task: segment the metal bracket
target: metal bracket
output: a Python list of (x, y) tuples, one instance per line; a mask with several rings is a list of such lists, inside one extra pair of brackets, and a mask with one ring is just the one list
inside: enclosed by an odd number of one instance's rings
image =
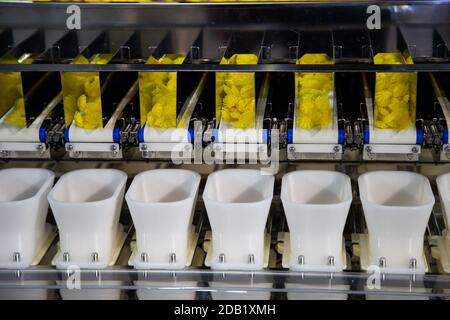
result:
[(385, 144), (365, 144), (363, 147), (363, 160), (372, 160), (395, 161), (419, 161), (419, 155), (421, 152), (421, 145)]
[(27, 142), (0, 142), (0, 158), (39, 158), (50, 159), (50, 151), (47, 147), (45, 143)]
[(123, 157), (122, 150), (119, 144), (115, 143), (66, 143), (65, 148), (69, 153), (69, 158), (82, 159), (98, 158), (111, 159), (120, 159)]
[(193, 151), (194, 149), (192, 144), (188, 142), (167, 142), (163, 143), (139, 143), (139, 149), (142, 153), (142, 157), (148, 159), (191, 159), (193, 155)]
[(450, 161), (450, 145), (448, 144), (444, 144), (440, 153), (440, 161)]
[(343, 150), (342, 145), (338, 144), (287, 144), (287, 156), (289, 160), (301, 160), (305, 159), (312, 160), (341, 160), (342, 158)]
[(209, 146), (214, 153), (214, 159), (221, 161), (226, 160), (237, 160), (243, 161), (247, 160), (262, 161), (267, 161), (269, 157), (268, 154), (268, 148), (267, 144), (261, 143), (214, 143)]

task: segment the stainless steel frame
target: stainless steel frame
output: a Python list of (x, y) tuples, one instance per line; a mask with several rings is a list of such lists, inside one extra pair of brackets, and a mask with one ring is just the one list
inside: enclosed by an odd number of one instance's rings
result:
[[(280, 159), (280, 168), (276, 176), (275, 194), (267, 229), (271, 234), (271, 255), (269, 269), (257, 272), (216, 272), (205, 267), (205, 235), (209, 227), (201, 195), (196, 206), (196, 221), (200, 236), (192, 266), (182, 271), (137, 271), (128, 266), (133, 229), (128, 209), (124, 206), (121, 219), (128, 228), (128, 238), (116, 265), (105, 270), (81, 271), (82, 289), (120, 289), (128, 299), (136, 299), (136, 289), (173, 290), (173, 286), (158, 285), (151, 281), (177, 281), (176, 288), (183, 291), (197, 291), (197, 299), (210, 299), (210, 292), (271, 292), (273, 300), (285, 298), (287, 293), (302, 293), (349, 294), (349, 299), (363, 299), (366, 295), (440, 299), (450, 298), (450, 274), (444, 274), (435, 255), (435, 237), (442, 235), (445, 226), (434, 181), (437, 175), (450, 171), (450, 164), (440, 160), (442, 141), (430, 142), (431, 147), (423, 149), (418, 161), (413, 163), (401, 160), (390, 162), (364, 162), (361, 157), (362, 133), (365, 117), (360, 115), (351, 122), (346, 116), (341, 118), (348, 140), (341, 160), (309, 161), (288, 161), (286, 146), (289, 116), (271, 118), (271, 129), (280, 130), (271, 140), (281, 144), (271, 151)], [(450, 0), (360, 1), (297, 2), (283, 3), (178, 3), (102, 4), (80, 3), (82, 24), (79, 34), (96, 31), (125, 30), (136, 36), (128, 39), (133, 42), (147, 30), (161, 34), (176, 33), (183, 29), (192, 31), (198, 35), (197, 42), (187, 44), (178, 38), (177, 45), (187, 48), (189, 63), (178, 65), (143, 65), (146, 55), (160, 44), (160, 37), (154, 38), (155, 46), (141, 47), (139, 52), (132, 52), (130, 42), (120, 45), (116, 52), (117, 62), (104, 65), (69, 65), (60, 48), (47, 43), (40, 62), (27, 65), (0, 65), (0, 71), (45, 72), (76, 71), (121, 72), (155, 71), (200, 72), (233, 71), (271, 72), (279, 74), (303, 71), (351, 73), (356, 72), (450, 72)], [(428, 225), (425, 241), (425, 250), (430, 263), (430, 271), (424, 276), (397, 275), (382, 275), (380, 290), (371, 290), (366, 286), (369, 275), (361, 270), (353, 235), (366, 232), (356, 181), (361, 173), (377, 169), (407, 170), (425, 174), (432, 182), (437, 201)], [(297, 169), (328, 169), (347, 173), (352, 179), (354, 199), (344, 232), (347, 253), (351, 256), (351, 264), (346, 271), (337, 273), (295, 273), (282, 268), (278, 245), (278, 232), (286, 231), (287, 227), (280, 199), (280, 180), (283, 174)], [(0, 36), (2, 29), (12, 30), (18, 39), (29, 30), (39, 29), (48, 34), (56, 31), (66, 33), (66, 9), (69, 3), (31, 3), (9, 2), (0, 4)], [(68, 157), (63, 150), (52, 150), (53, 160), (29, 160), (7, 159), (0, 160), (0, 168), (17, 167), (39, 167), (51, 169), (59, 176), (68, 171), (81, 168), (116, 168), (127, 172), (130, 180), (138, 173), (148, 169), (175, 166), (169, 162), (143, 158), (137, 146), (121, 153), (132, 154), (124, 160), (118, 159), (77, 161)], [(46, 289), (53, 291), (66, 288), (64, 282), (71, 274), (54, 268), (49, 264), (58, 246), (56, 240), (38, 266), (24, 270), (0, 270), (0, 291), (15, 289)], [(405, 37), (406, 46), (414, 52), (417, 63), (410, 65), (373, 65), (372, 61), (375, 46), (395, 41), (394, 33), (386, 34), (379, 40), (366, 29), (367, 9), (368, 5), (379, 5), (381, 9), (382, 26), (399, 28)], [(333, 35), (329, 44), (332, 55), (338, 63), (331, 65), (296, 65), (292, 63), (298, 55), (298, 39), (292, 34), (293, 30), (302, 32), (325, 31)], [(228, 33), (239, 33), (245, 31), (256, 31), (262, 34), (259, 49), (260, 63), (256, 65), (221, 65), (217, 63), (228, 45)], [(202, 192), (207, 173), (227, 167), (249, 167), (249, 165), (188, 164), (180, 166), (202, 173)], [(205, 126), (195, 129), (195, 152), (202, 152), (202, 131), (211, 135), (213, 126), (210, 119), (192, 119)], [(429, 119), (424, 117), (421, 121), (427, 124), (427, 137), (432, 140), (442, 133), (435, 128), (443, 119)], [(121, 140), (135, 141), (139, 124), (134, 118)], [(57, 122), (48, 133), (58, 142), (62, 133), (61, 122)], [(269, 38), (291, 43), (289, 50), (276, 50), (276, 42)], [(362, 41), (360, 46), (345, 38), (349, 34)], [(261, 283), (270, 283), (272, 288), (257, 287)], [(296, 282), (298, 286), (284, 286)], [(303, 285), (317, 285), (313, 289)], [(274, 111), (278, 107), (271, 101)], [(44, 285), (35, 281), (48, 281)], [(121, 281), (114, 285), (108, 281)], [(203, 139), (212, 140), (204, 134)], [(136, 280), (147, 281), (138, 284)]]

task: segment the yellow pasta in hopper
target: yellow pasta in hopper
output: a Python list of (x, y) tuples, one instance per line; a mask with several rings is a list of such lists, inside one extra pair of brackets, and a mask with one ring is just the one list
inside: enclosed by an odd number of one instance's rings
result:
[[(11, 111), (6, 118), (4, 122), (19, 128), (25, 128), (27, 125), (23, 90), (21, 72), (0, 72), (0, 116), (2, 116), (11, 109)], [(6, 58), (0, 59), (0, 64), (30, 64), (33, 60), (33, 54), (26, 53), (17, 59), (15, 58)]]
[[(139, 72), (139, 79), (140, 102), (141, 120), (143, 126), (146, 122), (150, 127), (159, 128), (176, 128), (177, 112), (177, 72)], [(182, 64), (186, 56), (179, 54), (165, 54), (159, 59), (152, 57), (148, 59), (147, 64)]]
[[(331, 123), (333, 115), (333, 106), (329, 101), (334, 89), (334, 80), (333, 73), (296, 73), (295, 78), (295, 84), (297, 101), (296, 112), (296, 121), (297, 127), (304, 129), (318, 129), (327, 127)], [(301, 58), (297, 60), (297, 64), (332, 64), (333, 62), (329, 56), (325, 54), (304, 54)]]
[[(100, 78), (98, 72), (62, 72), (62, 84), (64, 100), (64, 110), (66, 127), (69, 127), (74, 120), (77, 127), (90, 130), (103, 127)], [(71, 64), (107, 64), (112, 57), (112, 54), (94, 54), (89, 61), (84, 55), (80, 55), (73, 60)]]
[[(416, 103), (416, 73), (385, 73), (381, 72), (376, 74), (375, 91), (374, 124), (376, 128), (385, 129), (395, 129), (399, 130), (408, 128), (415, 123)], [(400, 52), (391, 52), (389, 53), (378, 53), (374, 58), (375, 64), (413, 64), (412, 59), (409, 55), (405, 58)]]
[[(254, 127), (255, 119), (255, 74), (251, 72), (216, 72), (216, 120), (220, 119), (230, 126), (237, 128), (250, 128)], [(223, 58), (220, 64), (257, 64), (258, 58), (255, 54), (234, 54), (230, 59)]]

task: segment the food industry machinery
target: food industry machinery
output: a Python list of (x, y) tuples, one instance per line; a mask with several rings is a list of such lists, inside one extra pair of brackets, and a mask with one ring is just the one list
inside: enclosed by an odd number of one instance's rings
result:
[[(448, 129), (450, 115), (450, 1), (395, 0), (391, 1), (341, 1), (194, 3), (77, 3), (79, 27), (67, 23), (73, 17), (67, 2), (0, 2), (0, 168), (44, 168), (55, 173), (57, 182), (65, 173), (80, 169), (119, 169), (127, 174), (126, 191), (137, 174), (152, 169), (187, 169), (200, 173), (199, 194), (194, 203), (193, 228), (188, 261), (183, 269), (170, 268), (181, 258), (171, 252), (166, 266), (150, 269), (151, 252), (136, 253), (136, 230), (127, 202), (120, 209), (120, 235), (115, 253), (106, 266), (98, 252), (92, 252), (90, 265), (79, 268), (69, 266), (75, 255), (60, 251), (57, 208), (52, 206), (47, 217), (48, 240), (29, 267), (19, 267), (26, 257), (16, 251), (0, 269), (0, 298), (72, 299), (77, 298), (108, 299), (216, 299), (220, 298), (243, 299), (368, 299), (385, 298), (450, 299), (450, 239), (446, 231), (450, 226), (445, 218), (445, 195), (438, 194), (437, 177), (450, 172), (450, 146)], [(364, 173), (376, 170), (408, 171), (422, 174), (430, 180), (435, 201), (424, 237), (424, 272), (416, 272), (423, 266), (413, 257), (403, 272), (388, 272), (391, 261), (381, 256), (374, 270), (365, 263), (367, 224), (357, 179)], [(225, 168), (258, 169), (275, 177), (273, 197), (264, 230), (267, 251), (263, 269), (224, 270), (213, 266), (211, 225), (204, 202), (205, 182), (210, 174)], [(329, 255), (326, 269), (309, 270), (288, 267), (287, 258), (289, 229), (281, 194), (282, 176), (295, 170), (329, 170), (344, 173), (350, 177), (352, 200), (343, 233), (343, 259)], [(246, 265), (257, 264), (257, 257), (249, 251)], [(217, 263), (225, 264), (230, 255), (220, 254)], [(295, 259), (301, 267), (309, 257), (300, 255)], [(344, 267), (336, 271), (338, 260), (345, 260)]]

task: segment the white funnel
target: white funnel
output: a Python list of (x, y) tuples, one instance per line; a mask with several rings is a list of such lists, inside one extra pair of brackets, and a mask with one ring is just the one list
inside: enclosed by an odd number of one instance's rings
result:
[(194, 230), (192, 223), (200, 180), (200, 175), (192, 171), (179, 169), (158, 169), (144, 172), (136, 176), (126, 194), (126, 198), (136, 230), (137, 240), (137, 252), (134, 264), (135, 269), (164, 268), (162, 269), (181, 269), (185, 267), (188, 259), (188, 249)]
[(46, 227), (46, 218), (48, 210), (47, 196), (54, 182), (54, 176), (53, 172), (43, 169), (6, 169), (0, 171), (0, 268), (20, 269), (29, 267), (32, 263), (36, 255), (44, 244), (48, 229)]
[(209, 174), (203, 195), (204, 200), (212, 230), (212, 251), (211, 268), (222, 270), (255, 270), (262, 269), (264, 264), (264, 231), (273, 195), (274, 177), (270, 175), (264, 175), (263, 171), (246, 169), (226, 169)]
[(119, 230), (119, 219), (127, 177), (126, 173), (112, 169), (84, 169), (70, 172), (62, 176), (48, 196), (49, 201), (58, 226), (60, 238), (60, 251), (63, 257), (56, 262), (58, 268), (66, 268), (71, 265), (76, 265), (82, 268), (104, 268), (109, 264)]
[(299, 271), (341, 271), (345, 266), (345, 254), (342, 243), (343, 231), (352, 199), (351, 182), (347, 175), (332, 171), (322, 171), (307, 170), (288, 173), (283, 177), (282, 184), (281, 197), (289, 228), (289, 252), (289, 269)]
[(385, 266), (387, 273), (404, 273), (413, 268), (414, 273), (425, 272), (426, 267), (423, 255), (424, 234), (435, 201), (428, 179), (424, 176), (413, 172), (395, 171), (377, 171), (362, 174), (358, 180), (361, 201), (363, 206), (368, 232), (369, 242), (368, 246), (369, 265)]
[(440, 200), (441, 205), (444, 215), (445, 222), (446, 224), (447, 236), (450, 236), (450, 232), (449, 234), (450, 228), (450, 173), (448, 173), (440, 176), (436, 179)]

